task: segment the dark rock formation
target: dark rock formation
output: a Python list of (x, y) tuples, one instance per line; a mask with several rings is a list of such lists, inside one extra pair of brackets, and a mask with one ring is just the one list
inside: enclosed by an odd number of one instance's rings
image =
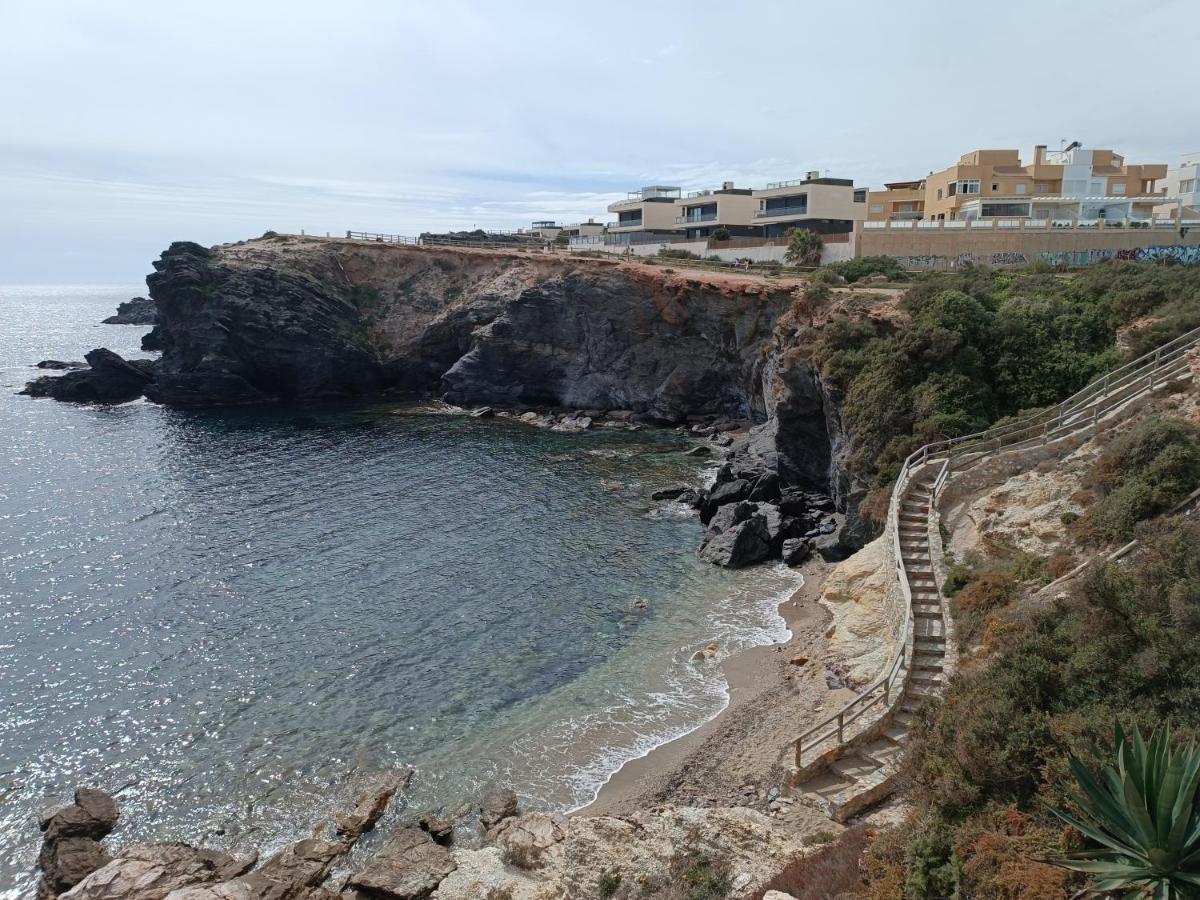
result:
[(85, 368), (88, 363), (76, 361), (64, 361), (49, 359), (40, 361), (36, 364), (36, 368), (46, 370), (65, 370)]
[(135, 297), (130, 300), (119, 304), (116, 314), (103, 320), (103, 324), (126, 325), (154, 325), (157, 320), (157, 306), (153, 300), (145, 297)]
[(765, 521), (761, 516), (755, 515), (745, 521), (735, 524), (711, 537), (703, 544), (699, 552), (702, 559), (729, 568), (739, 568), (767, 559), (771, 551), (771, 540)]
[(51, 397), (58, 400), (85, 403), (123, 403), (141, 396), (153, 377), (154, 363), (149, 360), (126, 360), (109, 350), (101, 348), (90, 351), (86, 356), (89, 368), (71, 370), (60, 376), (43, 376), (30, 382), (21, 393), (36, 397)]
[(654, 500), (675, 500), (692, 490), (685, 485), (675, 485), (668, 487), (659, 489), (652, 492), (651, 497)]

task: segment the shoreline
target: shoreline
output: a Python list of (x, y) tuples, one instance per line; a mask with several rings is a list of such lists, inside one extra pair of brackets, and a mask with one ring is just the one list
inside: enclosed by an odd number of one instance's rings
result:
[[(635, 810), (670, 803), (682, 805), (751, 805), (766, 800), (770, 787), (780, 787), (790, 763), (789, 744), (805, 728), (803, 721), (854, 695), (846, 689), (829, 689), (824, 678), (825, 632), (833, 616), (818, 602), (826, 576), (833, 566), (814, 558), (798, 568), (805, 581), (778, 605), (791, 635), (785, 642), (751, 647), (734, 653), (719, 663), (728, 686), (728, 702), (717, 714), (686, 733), (622, 764), (598, 789), (592, 801), (567, 813), (570, 817), (631, 815)], [(792, 659), (806, 658), (804, 665), (794, 665)]]

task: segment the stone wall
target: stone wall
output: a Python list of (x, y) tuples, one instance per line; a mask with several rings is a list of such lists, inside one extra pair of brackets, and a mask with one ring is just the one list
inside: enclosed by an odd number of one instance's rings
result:
[(1171, 228), (1085, 227), (1080, 228), (978, 227), (918, 227), (915, 222), (901, 227), (892, 222), (889, 228), (860, 228), (856, 235), (859, 256), (893, 256), (906, 268), (917, 270), (950, 270), (968, 263), (982, 264), (997, 268), (1021, 268), (1037, 262), (1064, 267), (1088, 265), (1112, 259), (1144, 261), (1169, 259), (1188, 265), (1200, 265), (1200, 227), (1180, 229)]

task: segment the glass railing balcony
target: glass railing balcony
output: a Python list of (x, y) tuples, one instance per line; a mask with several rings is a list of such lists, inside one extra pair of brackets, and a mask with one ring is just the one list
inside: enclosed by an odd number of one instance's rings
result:
[(785, 216), (800, 216), (807, 215), (808, 211), (806, 205), (800, 205), (796, 206), (776, 207), (755, 211), (754, 218), (771, 218)]
[(616, 222), (610, 227), (617, 228), (641, 227), (643, 223), (643, 219), (639, 218), (637, 219), (624, 219)]
[(717, 217), (717, 213), (706, 213), (704, 214), (697, 214), (681, 216), (676, 218), (676, 224), (685, 225), (689, 225), (698, 224), (716, 221)]

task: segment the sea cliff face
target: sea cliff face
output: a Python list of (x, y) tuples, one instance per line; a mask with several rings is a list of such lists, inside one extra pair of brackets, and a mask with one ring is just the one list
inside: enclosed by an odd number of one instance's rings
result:
[[(862, 490), (844, 464), (847, 452), (838, 396), (829, 390), (797, 337), (795, 284), (559, 255), (421, 248), (278, 236), (211, 248), (178, 241), (163, 253), (146, 282), (159, 316), (143, 347), (163, 351), (143, 392), (155, 402), (182, 407), (389, 395), (445, 399), (454, 404), (608, 412), (655, 424), (736, 419), (752, 427), (747, 440), (735, 441), (718, 476), (721, 502), (779, 502), (789, 488), (827, 492), (848, 517), (854, 545), (867, 536), (854, 515)], [(765, 522), (774, 556), (788, 537), (816, 540), (815, 522), (776, 529), (770, 515)], [(109, 370), (93, 369), (72, 375), (77, 382), (101, 381)], [(76, 390), (60, 399), (107, 395), (99, 383), (93, 391)], [(58, 380), (45, 378), (37, 393), (54, 396)]]

